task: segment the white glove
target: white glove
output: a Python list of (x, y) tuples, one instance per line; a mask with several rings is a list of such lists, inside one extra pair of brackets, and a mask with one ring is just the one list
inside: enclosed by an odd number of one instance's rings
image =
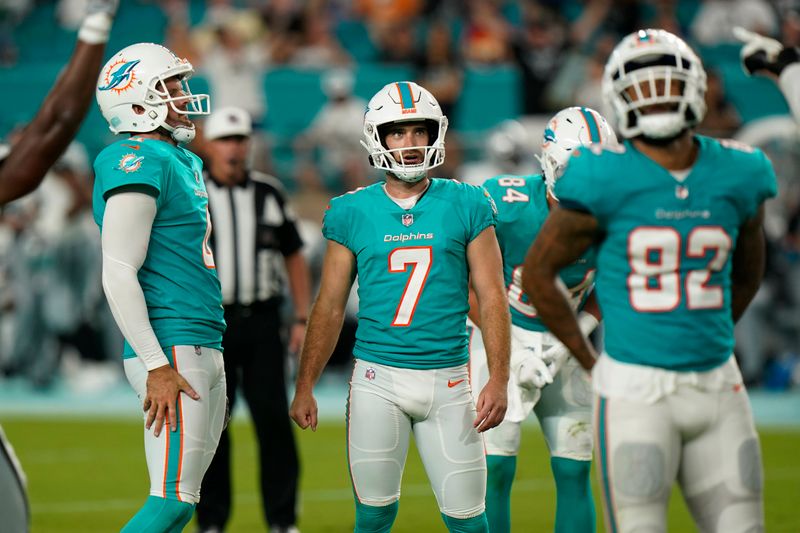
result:
[(744, 43), (740, 55), (743, 70), (749, 75), (756, 73), (761, 70), (766, 70), (780, 75), (780, 71), (774, 71), (777, 67), (779, 54), (783, 51), (784, 47), (779, 41), (759, 34), (746, 29), (742, 27), (737, 26), (733, 28), (733, 33), (735, 37)]
[(541, 358), (546, 361), (554, 376), (558, 374), (563, 365), (570, 356), (569, 350), (562, 343), (557, 343), (544, 352)]
[[(552, 383), (554, 378), (558, 373), (570, 355), (569, 349), (559, 342), (547, 349), (539, 358), (532, 353), (519, 366), (517, 372), (517, 378), (520, 386), (527, 389), (542, 388), (548, 384)], [(599, 323), (596, 317), (587, 312), (581, 312), (578, 319), (579, 326), (583, 334), (588, 336), (595, 330)]]
[(544, 353), (541, 358), (536, 356), (532, 351), (531, 354), (523, 360), (517, 370), (517, 379), (520, 387), (527, 389), (540, 389), (553, 382), (555, 373), (544, 360)]
[(119, 0), (90, 0), (87, 9), (87, 13), (78, 32), (78, 39), (86, 43), (93, 45), (106, 43), (108, 40), (113, 20), (119, 5)]

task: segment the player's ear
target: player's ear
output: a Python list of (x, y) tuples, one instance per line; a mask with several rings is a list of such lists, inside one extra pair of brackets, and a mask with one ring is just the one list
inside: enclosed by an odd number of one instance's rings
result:
[(142, 115), (145, 111), (144, 107), (136, 104), (132, 104), (132, 108), (134, 112), (138, 115)]

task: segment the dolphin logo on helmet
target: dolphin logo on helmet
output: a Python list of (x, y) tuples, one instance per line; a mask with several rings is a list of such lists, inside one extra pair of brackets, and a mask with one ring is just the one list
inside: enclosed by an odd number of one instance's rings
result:
[[(155, 43), (138, 43), (120, 50), (108, 61), (101, 71), (96, 90), (96, 98), (101, 111), (113, 133), (146, 133), (162, 128), (167, 131), (174, 140), (181, 143), (190, 142), (195, 136), (194, 126), (167, 124), (167, 117), (170, 109), (177, 113), (187, 115), (208, 115), (210, 110), (210, 97), (206, 94), (192, 94), (187, 81), (195, 71), (187, 60), (179, 58), (169, 49)], [(166, 90), (166, 80), (177, 77), (181, 85), (181, 94), (172, 97)]]

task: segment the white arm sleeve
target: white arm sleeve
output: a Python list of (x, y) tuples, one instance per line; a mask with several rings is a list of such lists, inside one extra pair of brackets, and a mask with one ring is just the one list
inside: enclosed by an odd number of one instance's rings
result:
[(800, 125), (800, 62), (795, 62), (785, 67), (780, 76), (779, 81), (779, 85), (788, 103), (793, 116), (796, 122)]
[(148, 371), (169, 364), (150, 323), (144, 296), (137, 274), (146, 257), (152, 226), (156, 213), (156, 199), (144, 193), (125, 192), (113, 195), (108, 199), (103, 219), (102, 246), (103, 265), (102, 270), (102, 283), (111, 311), (121, 332), (136, 354), (144, 363)]

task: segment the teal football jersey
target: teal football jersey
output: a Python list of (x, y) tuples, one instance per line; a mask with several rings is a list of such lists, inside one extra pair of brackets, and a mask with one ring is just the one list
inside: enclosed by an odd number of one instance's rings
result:
[(359, 303), (358, 324), (354, 354), (358, 358), (395, 367), (424, 369), (450, 367), (466, 363), (468, 359), (468, 340), (465, 324), (468, 307), (468, 265), (466, 253), (468, 244), (486, 228), (495, 224), (495, 213), (491, 199), (484, 189), (446, 179), (432, 179), (428, 189), (411, 209), (405, 210), (387, 196), (381, 182), (333, 199), (324, 217), (323, 236), (350, 249), (356, 258)]
[[(196, 345), (220, 349), (225, 325), (221, 300), (221, 291), (208, 241), (211, 229), (207, 206), (207, 195), (202, 177), (202, 162), (196, 155), (185, 149), (162, 141), (134, 137), (111, 144), (99, 154), (94, 165), (96, 177), (93, 194), (94, 219), (101, 229), (109, 192), (120, 187), (146, 186), (157, 191), (157, 211), (151, 233), (146, 259), (137, 275), (143, 291), (151, 324), (162, 347), (178, 345)], [(125, 342), (124, 357), (135, 357), (134, 351)]]
[(616, 150), (580, 149), (572, 157), (563, 176), (557, 181), (555, 191), (564, 206), (587, 211), (595, 216), (605, 236), (599, 246), (596, 286), (606, 328), (605, 349), (611, 357), (620, 361), (682, 371), (702, 371), (721, 365), (732, 353), (734, 341), (731, 311), (731, 260), (741, 225), (755, 214), (763, 201), (776, 195), (777, 185), (772, 165), (761, 151), (735, 142), (695, 136), (700, 153), (690, 173), (682, 181), (635, 149), (629, 141)]
[[(513, 324), (530, 331), (547, 331), (546, 327), (538, 317), (535, 309), (521, 288), (522, 266), (527, 251), (539, 232), (549, 213), (549, 208), (546, 197), (546, 187), (542, 175), (522, 176), (501, 175), (490, 179), (483, 185), (496, 202), (498, 213), (496, 231), (503, 258), (504, 276)], [(569, 290), (573, 306), (578, 309), (582, 306), (593, 284), (596, 259), (595, 249), (591, 248), (584, 253), (580, 259), (560, 272), (560, 276)]]

